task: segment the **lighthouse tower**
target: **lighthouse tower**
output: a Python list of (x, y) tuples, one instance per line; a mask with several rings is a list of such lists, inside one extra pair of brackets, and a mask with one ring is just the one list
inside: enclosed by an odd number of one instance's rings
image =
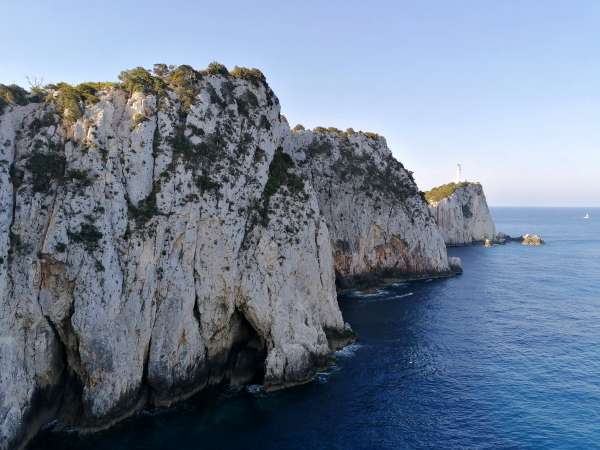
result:
[(462, 169), (461, 164), (457, 164), (456, 168), (455, 183), (459, 183), (463, 181), (464, 181), (462, 174)]

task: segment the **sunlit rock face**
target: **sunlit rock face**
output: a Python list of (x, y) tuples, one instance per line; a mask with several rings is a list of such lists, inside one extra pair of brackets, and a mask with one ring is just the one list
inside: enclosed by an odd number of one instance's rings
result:
[(334, 253), (335, 268), (339, 284), (344, 287), (381, 277), (416, 276), (447, 274), (450, 270), (444, 241), (410, 173), (392, 155), (383, 137), (370, 133), (317, 129), (313, 131), (298, 130), (293, 132), (287, 145), (305, 176), (312, 184), (317, 194), (320, 210), (327, 223)]
[(463, 245), (481, 242), (482, 244), (487, 239), (493, 242), (496, 238), (495, 226), (488, 207), (483, 189), (480, 183), (464, 182), (453, 186), (448, 196), (430, 201), (430, 210), (437, 223), (446, 243), (450, 245)]
[(351, 328), (344, 323), (336, 300), (336, 281), (341, 288), (384, 281), (390, 278), (447, 275), (460, 271), (459, 261), (448, 261), (444, 239), (410, 173), (392, 155), (383, 138), (375, 134), (331, 129), (291, 130), (280, 112), (279, 102), (258, 70), (237, 68), (230, 72), (216, 63), (201, 73), (188, 66), (156, 66), (153, 74), (140, 68), (122, 73), (120, 83), (59, 84), (34, 93), (0, 85), (0, 388), (0, 449), (23, 446), (49, 420), (88, 431), (105, 428), (146, 406), (169, 405), (211, 385), (258, 383), (271, 390), (309, 381), (333, 350), (353, 340)]
[[(85, 429), (104, 428), (148, 404), (167, 405), (212, 384), (259, 382), (272, 389), (307, 381), (331, 351), (351, 338), (349, 327), (344, 323), (336, 299), (334, 261), (340, 266), (340, 257), (332, 250), (330, 234), (310, 179), (305, 179), (290, 155), (290, 129), (280, 114), (279, 102), (258, 71), (198, 71), (185, 66), (155, 76), (139, 73), (118, 86), (97, 85), (72, 91), (60, 85), (46, 91), (44, 99), (0, 102), (0, 446), (4, 450), (22, 445), (45, 423), (54, 419)], [(373, 258), (387, 262), (389, 252), (404, 245), (401, 241), (384, 244), (381, 237), (372, 236), (367, 243), (382, 242)]]

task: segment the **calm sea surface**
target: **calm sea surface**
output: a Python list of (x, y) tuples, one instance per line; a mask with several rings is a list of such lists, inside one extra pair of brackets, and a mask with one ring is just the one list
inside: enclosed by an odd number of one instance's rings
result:
[(450, 253), (463, 259), (464, 275), (450, 279), (400, 284), (371, 292), (356, 292), (339, 297), (344, 316), (360, 337), (359, 343), (338, 353), (337, 364), (308, 385), (268, 395), (249, 392), (206, 395), (168, 412), (141, 414), (104, 433), (83, 437), (67, 433), (42, 433), (31, 447), (37, 449), (289, 449), (516, 448), (554, 448), (575, 449), (600, 448), (600, 209), (588, 209), (592, 219), (583, 220), (585, 209), (537, 208), (494, 208), (493, 213), (498, 230), (515, 235), (527, 232), (540, 233), (548, 244), (538, 248), (510, 244), (489, 249), (476, 247), (450, 249)]

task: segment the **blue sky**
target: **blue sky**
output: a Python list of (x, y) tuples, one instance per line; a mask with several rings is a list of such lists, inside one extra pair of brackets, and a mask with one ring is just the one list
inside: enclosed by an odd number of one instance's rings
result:
[(414, 173), (421, 190), (452, 180), (456, 162), (461, 162), (467, 179), (482, 181), (491, 205), (533, 205), (600, 206), (600, 1), (507, 0), (324, 1), (207, 2), (182, 0), (133, 2), (123, 1), (4, 1), (0, 21), (0, 82), (27, 85), (26, 76), (43, 78), (45, 82), (115, 80), (121, 70), (140, 65), (151, 68), (152, 63), (189, 64), (202, 69), (211, 61), (261, 68), (282, 103), (282, 110), (292, 125), (350, 127), (384, 134), (395, 156)]

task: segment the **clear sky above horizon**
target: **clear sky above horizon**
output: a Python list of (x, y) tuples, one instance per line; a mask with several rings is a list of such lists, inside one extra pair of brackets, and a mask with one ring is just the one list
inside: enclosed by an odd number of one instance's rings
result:
[(125, 1), (4, 1), (0, 24), (0, 83), (15, 83), (27, 86), (26, 76), (42, 78), (46, 83), (115, 80), (121, 70), (137, 66), (152, 67), (153, 63), (189, 64), (199, 69), (216, 60), (228, 66), (258, 67), (265, 73), (291, 125), (326, 126), (374, 131), (385, 136), (394, 154), (414, 174), (421, 190), (453, 180), (456, 162), (461, 162), (466, 179), (482, 182), (490, 205), (600, 206), (600, 1), (434, 0), (394, 1), (208, 2), (176, 0), (135, 2)]

